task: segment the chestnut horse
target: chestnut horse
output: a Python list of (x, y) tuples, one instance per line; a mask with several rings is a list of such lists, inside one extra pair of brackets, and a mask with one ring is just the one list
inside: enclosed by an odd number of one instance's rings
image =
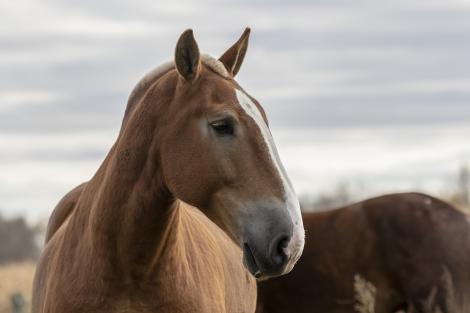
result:
[[(422, 194), (406, 193), (388, 195), (368, 200), (338, 209), (321, 212), (303, 214), (307, 240), (303, 256), (291, 273), (287, 276), (259, 283), (258, 287), (259, 303), (257, 312), (270, 313), (286, 313), (290, 312), (303, 313), (343, 313), (364, 312), (389, 313), (398, 311), (417, 312), (470, 312), (470, 308), (462, 309), (470, 295), (470, 229), (467, 216), (451, 206), (437, 199)], [(375, 290), (375, 302), (373, 310), (355, 309), (359, 304), (357, 298), (362, 291), (354, 287), (355, 277), (360, 277), (371, 284)]]
[(238, 41), (218, 59), (201, 55), (191, 30), (184, 31), (176, 45), (174, 62), (161, 66), (144, 77), (137, 85), (130, 96), (119, 136), (101, 166), (92, 178), (72, 191), (59, 203), (50, 219), (47, 242), (38, 264), (34, 283), (32, 313), (128, 312), (254, 312), (256, 304), (256, 278), (263, 279), (288, 273), (300, 256), (304, 245), (304, 232), (297, 198), (277, 154), (264, 112), (259, 103), (242, 89), (233, 78), (239, 70), (247, 49), (249, 33), (248, 28)]

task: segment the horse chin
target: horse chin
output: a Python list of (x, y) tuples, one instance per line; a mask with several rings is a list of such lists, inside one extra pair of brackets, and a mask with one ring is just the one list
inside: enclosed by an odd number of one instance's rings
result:
[(283, 270), (282, 273), (272, 273), (268, 270), (264, 269), (262, 265), (260, 265), (256, 258), (252, 249), (247, 243), (244, 243), (243, 248), (243, 263), (245, 267), (251, 275), (255, 277), (257, 281), (263, 281), (273, 277), (274, 277), (286, 274)]
[(252, 250), (248, 244), (244, 242), (243, 249), (243, 263), (245, 267), (254, 277), (258, 279), (262, 277), (263, 275), (258, 264), (257, 263)]

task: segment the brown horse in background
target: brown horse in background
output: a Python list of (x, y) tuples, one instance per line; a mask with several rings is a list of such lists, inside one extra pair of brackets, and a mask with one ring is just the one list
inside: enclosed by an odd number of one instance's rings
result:
[(266, 116), (259, 103), (242, 89), (233, 78), (239, 70), (247, 49), (249, 32), (248, 28), (242, 36), (219, 60), (200, 54), (191, 30), (184, 32), (176, 45), (174, 62), (161, 66), (143, 78), (131, 94), (118, 138), (101, 166), (91, 180), (77, 187), (64, 197), (52, 214), (48, 228), (46, 245), (38, 263), (33, 290), (32, 313), (191, 312), (254, 312), (256, 304), (256, 278), (263, 279), (288, 273), (301, 255), (304, 242), (304, 233), (298, 201), (277, 154), (267, 123)]
[(302, 258), (290, 275), (258, 283), (258, 313), (343, 313), (364, 312), (389, 313), (401, 310), (408, 312), (433, 312), (470, 313), (470, 307), (464, 308), (470, 296), (470, 226), (466, 215), (444, 202), (422, 194), (407, 193), (388, 195), (368, 200), (338, 209), (315, 213), (303, 213), (306, 232), (306, 244)]

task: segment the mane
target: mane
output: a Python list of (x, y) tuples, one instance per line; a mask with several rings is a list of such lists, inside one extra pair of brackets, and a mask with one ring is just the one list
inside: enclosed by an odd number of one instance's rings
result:
[(229, 78), (229, 74), (222, 62), (207, 54), (203, 54), (202, 53), (201, 58), (202, 63), (209, 67), (211, 70), (225, 78)]
[[(171, 70), (175, 68), (175, 64), (174, 61), (167, 61), (152, 70), (142, 77), (133, 89), (128, 99), (127, 105), (124, 116), (123, 123), (124, 124), (133, 108), (141, 99), (145, 92), (156, 80)], [(220, 61), (213, 57), (207, 54), (201, 54), (201, 62), (209, 68), (214, 72), (225, 78), (229, 78), (229, 74), (224, 65)]]

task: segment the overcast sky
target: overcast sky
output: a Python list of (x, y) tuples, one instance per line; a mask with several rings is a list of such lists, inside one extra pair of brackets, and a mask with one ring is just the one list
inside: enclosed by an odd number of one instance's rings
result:
[(171, 57), (179, 34), (187, 28), (193, 28), (202, 51), (218, 56), (236, 40), (246, 26), (252, 27), (250, 47), (238, 79), (242, 86), (261, 102), (268, 114), (281, 156), (299, 193), (316, 193), (331, 190), (341, 180), (367, 189), (367, 194), (416, 189), (436, 194), (449, 188), (458, 166), (470, 162), (470, 1), (397, 0), (393, 1), (212, 1), (111, 1), (0, 0), (0, 212), (11, 215), (27, 213), (31, 217), (47, 216), (64, 192), (92, 176), (116, 137), (128, 95), (142, 75)]

